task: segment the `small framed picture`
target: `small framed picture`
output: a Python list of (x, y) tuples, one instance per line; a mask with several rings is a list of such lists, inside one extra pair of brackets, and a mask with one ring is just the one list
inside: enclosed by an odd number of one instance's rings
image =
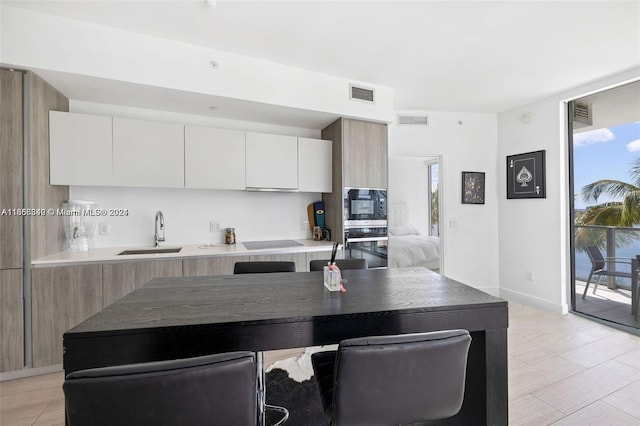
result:
[(472, 172), (462, 171), (462, 204), (485, 204), (485, 172)]
[(536, 198), (546, 198), (545, 171), (545, 151), (541, 150), (522, 154), (507, 156), (507, 199)]

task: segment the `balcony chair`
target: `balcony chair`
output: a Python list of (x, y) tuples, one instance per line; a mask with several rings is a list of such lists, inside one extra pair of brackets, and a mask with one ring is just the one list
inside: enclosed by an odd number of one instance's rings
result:
[(69, 426), (135, 426), (146, 425), (163, 426), (190, 425), (194, 426), (218, 424), (245, 426), (256, 426), (258, 409), (256, 366), (254, 354), (250, 352), (232, 352), (191, 358), (80, 370), (66, 376), (63, 386), (66, 413)]
[(467, 359), (471, 338), (467, 330), (450, 330), (435, 332), (358, 338), (345, 340), (340, 343), (337, 351), (318, 352), (312, 355), (312, 365), (329, 425), (389, 425), (429, 421), (451, 417), (458, 413), (463, 403)]
[[(350, 259), (336, 259), (335, 262), (339, 269), (343, 270), (356, 269), (368, 269), (368, 264), (366, 259), (362, 258), (354, 258)], [(321, 260), (310, 260), (310, 271), (322, 271), (324, 266), (327, 266), (331, 259), (323, 259)]]
[[(296, 272), (295, 262), (291, 261), (250, 261), (248, 262), (236, 262), (234, 265), (234, 274), (268, 273), (285, 272)], [(258, 364), (258, 381), (259, 403), (264, 410), (260, 410), (263, 414), (267, 410), (280, 413), (284, 416), (276, 423), (272, 426), (282, 425), (289, 417), (289, 412), (285, 407), (270, 405), (266, 404), (265, 389), (264, 352), (260, 351), (255, 353)]]
[(234, 274), (264, 273), (287, 272), (296, 272), (295, 262), (289, 261), (256, 261), (250, 262), (236, 262), (234, 266)]
[(585, 247), (591, 263), (592, 267), (581, 299), (585, 299), (588, 288), (592, 278), (595, 275), (599, 275), (593, 290), (594, 295), (600, 282), (603, 277), (607, 276), (628, 278), (632, 277), (631, 271), (627, 272), (614, 270), (610, 270), (608, 265), (617, 263), (628, 264), (631, 270), (631, 259), (627, 258), (603, 258), (599, 248), (594, 245)]

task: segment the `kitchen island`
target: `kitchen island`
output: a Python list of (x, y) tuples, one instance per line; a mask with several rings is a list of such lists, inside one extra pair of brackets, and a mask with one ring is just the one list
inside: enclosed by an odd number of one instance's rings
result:
[(337, 343), (345, 338), (461, 328), (470, 330), (472, 337), (466, 380), (465, 400), (461, 412), (446, 424), (507, 424), (507, 337), (508, 317), (507, 302), (422, 268), (355, 270), (343, 271), (347, 281), (347, 293), (329, 293), (322, 285), (322, 272), (308, 272), (155, 279), (109, 306), (64, 334), (64, 368), (66, 373), (86, 368), (195, 356), (212, 353), (240, 350), (260, 351)]

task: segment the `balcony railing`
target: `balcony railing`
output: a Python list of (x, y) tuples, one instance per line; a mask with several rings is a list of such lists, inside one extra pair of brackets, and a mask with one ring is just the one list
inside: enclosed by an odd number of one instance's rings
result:
[[(586, 281), (591, 269), (591, 263), (585, 251), (586, 246), (591, 245), (597, 245), (606, 257), (633, 258), (640, 253), (640, 228), (606, 226), (592, 225), (575, 225), (575, 248), (576, 280)], [(608, 277), (607, 287), (611, 289), (619, 288), (630, 289), (631, 284), (631, 280), (627, 278), (612, 277)], [(612, 263), (608, 265), (612, 269), (622, 270), (625, 265)]]

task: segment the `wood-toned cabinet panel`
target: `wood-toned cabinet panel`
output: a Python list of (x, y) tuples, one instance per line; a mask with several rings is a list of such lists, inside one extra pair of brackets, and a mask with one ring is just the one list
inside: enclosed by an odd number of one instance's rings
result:
[[(310, 270), (309, 269), (309, 265), (312, 260), (318, 260), (320, 259), (329, 261), (331, 257), (331, 251), (323, 251), (319, 252), (308, 252), (307, 255), (307, 267), (306, 271)], [(343, 258), (344, 256), (344, 252), (340, 249), (337, 253), (336, 258)]]
[(22, 277), (22, 269), (12, 269), (10, 270), (0, 270), (0, 372), (15, 371), (23, 368), (24, 348), (23, 290)]
[(306, 253), (281, 253), (283, 254), (260, 255), (251, 255), (249, 261), (294, 261), (296, 264), (296, 271), (298, 272), (309, 271), (309, 266), (307, 260)]
[[(23, 207), (23, 166), (23, 115), (22, 88), (23, 76), (21, 72), (5, 70), (0, 70), (0, 92), (2, 100), (0, 104), (0, 158), (2, 162), (0, 169), (0, 209), (19, 209)], [(23, 259), (22, 232), (22, 216), (4, 215), (0, 219), (0, 241), (2, 241), (2, 250), (0, 250), (0, 269), (21, 268)]]
[[(25, 84), (28, 93), (27, 104), (29, 130), (24, 154), (29, 164), (29, 199), (25, 207), (34, 208), (60, 208), (65, 201), (69, 200), (69, 186), (50, 185), (49, 116), (49, 111), (69, 111), (69, 100), (40, 77), (31, 72), (27, 72), (25, 76)], [(65, 239), (63, 216), (47, 215), (45, 216), (35, 216), (25, 219), (30, 221), (30, 234), (31, 260), (64, 250)]]
[(45, 268), (35, 268), (31, 270), (32, 282), (31, 294), (32, 300), (32, 331), (33, 367), (39, 367), (58, 364), (62, 363), (63, 348), (62, 343), (63, 333), (102, 309), (102, 294), (101, 265), (77, 266)]
[(248, 256), (223, 256), (219, 257), (214, 257), (194, 259), (187, 259), (183, 261), (183, 268), (184, 276), (196, 276), (219, 275), (228, 275), (233, 274), (235, 262), (243, 261), (247, 261), (251, 258)]
[(379, 188), (386, 189), (388, 185), (388, 170), (387, 125), (348, 119), (343, 119), (343, 157), (344, 186), (360, 188)]
[(116, 263), (104, 264), (102, 272), (103, 284), (103, 303), (105, 307), (109, 305), (154, 278), (165, 277), (178, 277), (182, 276), (182, 260), (163, 260), (161, 261), (146, 261), (126, 263)]

